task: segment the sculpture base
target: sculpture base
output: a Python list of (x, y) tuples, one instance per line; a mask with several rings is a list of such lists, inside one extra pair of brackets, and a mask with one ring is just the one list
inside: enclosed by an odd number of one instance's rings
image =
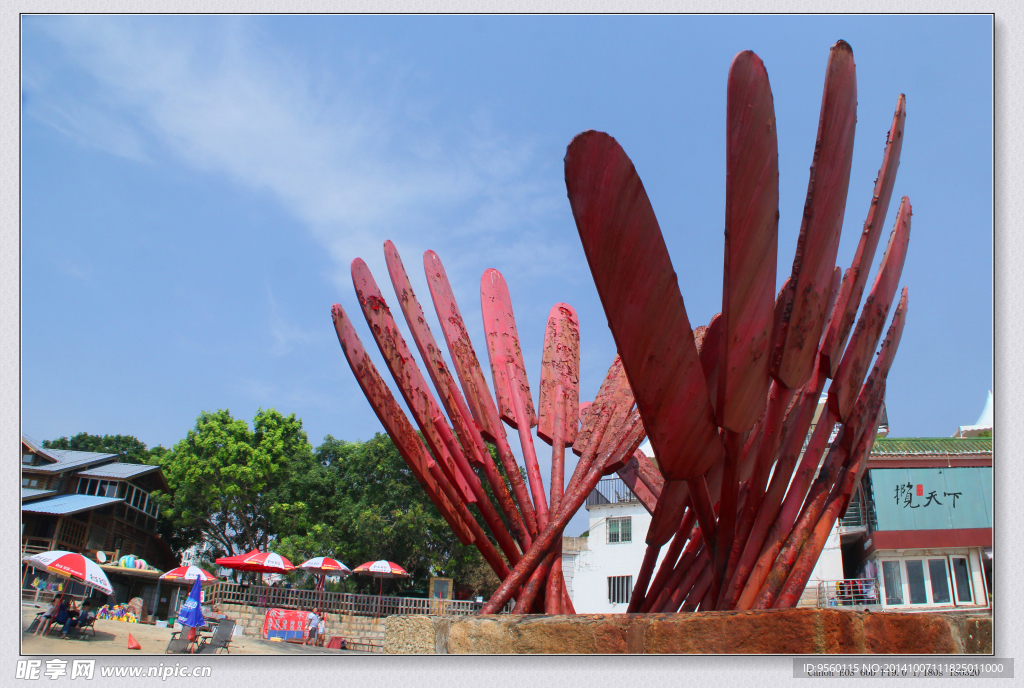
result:
[(878, 613), (812, 608), (778, 610), (659, 614), (438, 616), (412, 615), (387, 617), (384, 652), (392, 654), (861, 654), (992, 654), (992, 616), (963, 613)]

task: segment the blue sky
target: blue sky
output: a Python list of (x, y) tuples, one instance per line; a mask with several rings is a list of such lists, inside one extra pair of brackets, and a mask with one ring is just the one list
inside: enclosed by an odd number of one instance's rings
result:
[[(766, 63), (774, 94), (780, 155), (779, 284), (790, 272), (813, 147), (828, 49), (840, 37), (852, 44), (858, 69), (858, 130), (839, 265), (850, 265), (898, 95), (908, 97), (905, 145), (885, 234), (892, 225), (900, 195), (909, 195), (915, 212), (903, 283), (911, 288), (907, 327), (888, 385), (888, 413), (893, 436), (947, 436), (978, 418), (992, 383), (992, 37), (990, 16), (842, 16), (385, 17), (161, 16), (24, 17), (22, 40), (22, 426), (38, 440), (81, 432), (130, 434), (168, 447), (186, 434), (200, 411), (224, 408), (249, 421), (261, 406), (300, 416), (314, 446), (326, 436), (366, 440), (381, 428), (346, 364), (329, 319), (334, 301), (359, 319), (348, 263), (362, 256), (389, 297), (382, 243), (395, 241), (421, 301), (430, 302), (421, 266), (424, 249), (441, 255), (480, 356), (485, 357), (478, 304), (480, 275), (491, 266), (503, 272), (512, 296), (531, 385), (536, 397), (545, 318), (552, 304), (565, 300), (579, 312), (582, 335), (582, 397), (592, 399), (615, 351), (565, 196), (561, 159), (572, 136), (588, 128), (608, 131), (631, 156), (658, 214), (693, 326), (720, 311), (723, 237), (725, 85), (734, 53), (752, 48)], [(364, 344), (376, 355), (368, 330), (361, 328)]]

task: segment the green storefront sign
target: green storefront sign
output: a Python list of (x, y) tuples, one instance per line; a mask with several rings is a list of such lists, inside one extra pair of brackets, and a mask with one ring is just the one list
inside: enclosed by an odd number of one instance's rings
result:
[(871, 469), (869, 473), (877, 527), (878, 531), (992, 528), (992, 467), (959, 467), (954, 468), (921, 468)]

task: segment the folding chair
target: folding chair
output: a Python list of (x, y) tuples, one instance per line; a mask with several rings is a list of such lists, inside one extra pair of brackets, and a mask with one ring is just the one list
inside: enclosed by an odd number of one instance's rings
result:
[(235, 624), (234, 620), (226, 619), (222, 619), (218, 625), (213, 635), (209, 637), (205, 637), (201, 639), (197, 654), (205, 654), (215, 653), (222, 647), (226, 653), (230, 654), (229, 648)]
[(182, 631), (173, 632), (169, 644), (165, 650), (165, 654), (174, 653), (187, 653), (191, 647), (197, 644), (198, 635), (193, 627), (183, 626)]

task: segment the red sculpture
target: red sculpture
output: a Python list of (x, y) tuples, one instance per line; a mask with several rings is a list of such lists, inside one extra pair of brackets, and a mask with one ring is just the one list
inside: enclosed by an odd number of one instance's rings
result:
[[(592, 404), (579, 401), (579, 324), (573, 307), (560, 302), (551, 309), (544, 344), (538, 403), (534, 405), (507, 286), (498, 270), (486, 270), (480, 288), (493, 399), (440, 260), (431, 250), (423, 257), (428, 283), (456, 375), (451, 372), (429, 328), (393, 243), (384, 244), (390, 278), (434, 391), (428, 385), (363, 260), (352, 261), (353, 279), (365, 319), (423, 438), (416, 433), (362, 348), (349, 317), (337, 303), (332, 310), (339, 341), (361, 387), (406, 462), (463, 544), (475, 544), (502, 582), (480, 613), (494, 613), (515, 598), (514, 613), (573, 613), (560, 568), (561, 532), (603, 475), (618, 473), (653, 516), (645, 556), (629, 606), (630, 613), (795, 606), (835, 521), (845, 510), (872, 448), (888, 375), (904, 327), (908, 295), (903, 292), (874, 365), (870, 364), (895, 297), (909, 241), (911, 208), (904, 196), (886, 251), (860, 316), (856, 317), (892, 194), (902, 143), (906, 101), (900, 96), (854, 261), (843, 275), (835, 262), (846, 205), (856, 118), (856, 75), (851, 46), (841, 40), (831, 48), (804, 211), (791, 274), (774, 301), (778, 238), (778, 151), (772, 93), (764, 65), (752, 51), (737, 54), (728, 74), (726, 218), (722, 310), (707, 326), (692, 327), (653, 208), (635, 168), (615, 139), (601, 132), (586, 131), (570, 142), (565, 159), (566, 189), (581, 241), (619, 353)], [(553, 448), (550, 492), (545, 490), (530, 429)], [(508, 444), (505, 424), (518, 431), (528, 480), (524, 482)], [(804, 450), (804, 442), (826, 379), (831, 379), (827, 406)], [(563, 492), (566, 447), (580, 457)], [(497, 502), (492, 504), (474, 468), (481, 468)], [(821, 458), (835, 423), (842, 424), (823, 464)], [(637, 450), (646, 436), (650, 438), (655, 460)], [(505, 480), (485, 443), (495, 444)], [(669, 548), (657, 573), (654, 566), (664, 545)], [(490, 534), (472, 518), (474, 504)]]

